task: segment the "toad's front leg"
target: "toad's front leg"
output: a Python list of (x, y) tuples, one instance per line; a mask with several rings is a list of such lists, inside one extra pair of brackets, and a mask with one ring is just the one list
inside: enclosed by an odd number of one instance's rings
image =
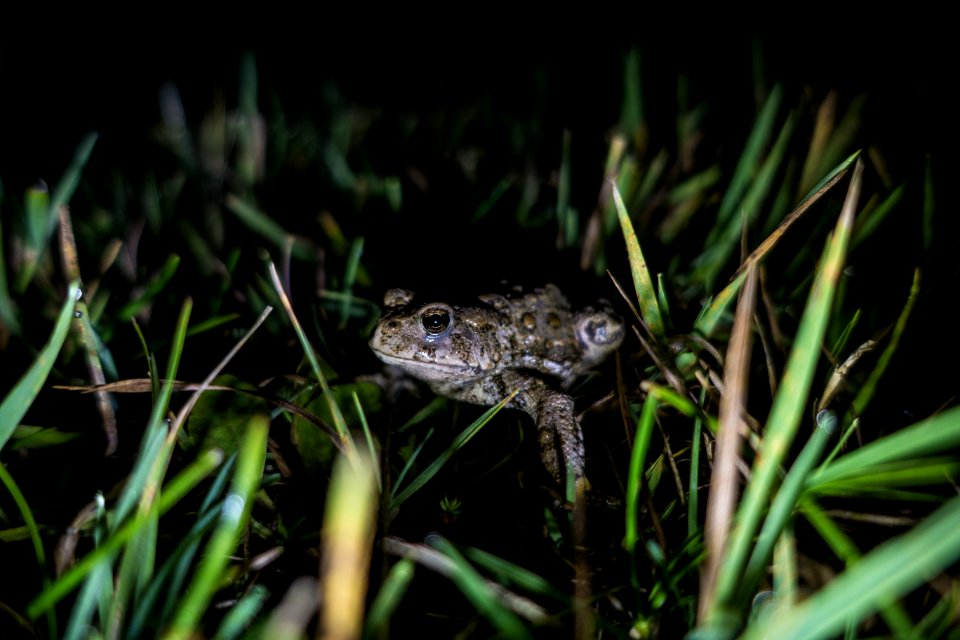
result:
[(565, 487), (567, 475), (572, 475), (575, 481), (581, 480), (585, 475), (585, 455), (581, 427), (574, 413), (574, 402), (570, 396), (549, 389), (541, 399), (536, 417), (541, 456), (541, 460), (558, 484)]
[(556, 482), (561, 486), (565, 485), (568, 474), (572, 475), (575, 481), (585, 477), (585, 455), (581, 428), (574, 412), (574, 402), (570, 396), (551, 389), (548, 385), (538, 378), (527, 378), (512, 373), (504, 377), (508, 388), (524, 387), (511, 404), (516, 408), (522, 409), (536, 421), (542, 462)]

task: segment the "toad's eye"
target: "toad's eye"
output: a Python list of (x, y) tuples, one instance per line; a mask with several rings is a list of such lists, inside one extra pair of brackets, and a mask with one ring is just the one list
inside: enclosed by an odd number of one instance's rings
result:
[(440, 308), (432, 308), (426, 310), (422, 313), (420, 323), (428, 335), (435, 336), (442, 334), (447, 330), (451, 323), (451, 315), (446, 309)]

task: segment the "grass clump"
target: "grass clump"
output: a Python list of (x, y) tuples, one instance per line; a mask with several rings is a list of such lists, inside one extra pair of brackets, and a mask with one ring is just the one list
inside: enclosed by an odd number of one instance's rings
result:
[[(692, 98), (698, 79), (675, 73), (666, 84), (677, 94), (666, 108), (650, 99), (653, 74), (636, 50), (618, 56), (619, 121), (608, 117), (599, 131), (552, 120), (541, 110), (550, 92), (515, 95), (516, 86), (467, 100), (454, 109), (391, 102), (371, 110), (329, 81), (315, 113), (297, 113), (253, 56), (242, 56), (235, 105), (217, 94), (203, 117), (188, 111), (174, 84), (159, 91), (161, 121), (140, 161), (125, 167), (100, 147), (112, 134), (84, 136), (54, 190), (31, 184), (20, 199), (0, 191), (0, 347), (5, 362), (0, 402), (0, 534), (11, 571), (0, 586), (4, 624), (33, 637), (234, 637), (451, 635), (681, 637), (949, 636), (955, 605), (954, 567), (960, 548), (950, 542), (960, 511), (954, 492), (960, 424), (952, 395), (919, 385), (909, 352), (931, 311), (923, 301), (925, 282), (941, 283), (933, 163), (896, 148), (898, 163), (919, 168), (898, 176), (864, 113), (874, 96), (754, 80), (753, 95)], [(583, 414), (591, 489), (584, 500), (561, 495), (540, 467), (532, 427), (522, 415), (418, 395), (418, 387), (382, 372), (366, 347), (382, 291), (396, 285), (479, 295), (503, 276), (522, 285), (559, 284), (573, 299), (611, 298), (630, 328), (617, 356), (570, 390)], [(731, 101), (755, 111), (735, 128), (710, 115)], [(919, 240), (896, 247), (907, 260), (891, 264), (889, 244), (907, 229)], [(922, 395), (907, 418), (893, 397)], [(920, 229), (906, 212), (920, 210)]]

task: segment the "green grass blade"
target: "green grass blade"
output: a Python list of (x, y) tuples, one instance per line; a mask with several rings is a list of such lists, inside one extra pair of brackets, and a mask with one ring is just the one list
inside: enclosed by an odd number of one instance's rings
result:
[(626, 245), (634, 284), (641, 316), (652, 334), (659, 338), (664, 336), (665, 330), (657, 302), (656, 292), (653, 286), (649, 271), (627, 211), (619, 191), (615, 185), (611, 185), (613, 196)]
[[(811, 437), (797, 458), (786, 477), (771, 506), (760, 533), (747, 566), (743, 583), (748, 591), (762, 580), (767, 565), (772, 557), (775, 544), (788, 522), (796, 507), (798, 499), (804, 489), (804, 482), (815, 465), (820, 459), (828, 442), (836, 432), (838, 419), (832, 412), (824, 411), (817, 418), (817, 425)], [(743, 598), (750, 594), (741, 594)]]
[(123, 306), (117, 313), (118, 322), (127, 322), (143, 310), (147, 306), (162, 292), (178, 269), (180, 259), (178, 255), (172, 253), (167, 259), (155, 276), (151, 279), (143, 293), (133, 300)]
[(502, 400), (496, 405), (490, 408), (456, 437), (448, 448), (443, 452), (401, 491), (393, 495), (389, 502), (388, 510), (396, 509), (407, 499), (426, 484), (432, 477), (436, 475), (449, 459), (471, 439), (504, 407), (512, 400), (519, 391), (519, 388)]
[(269, 268), (272, 283), (275, 291), (293, 327), (316, 378), (319, 382), (333, 420), (335, 429), (339, 439), (338, 445), (350, 458), (355, 459), (357, 455), (357, 448), (341, 411), (335, 399), (320, 365), (317, 355), (298, 320), (291, 303), (283, 287), (275, 266), (271, 261)]
[(892, 599), (904, 595), (960, 559), (960, 546), (956, 542), (956, 531), (960, 529), (960, 498), (954, 498), (910, 531), (881, 545), (848, 570), (838, 575), (823, 588), (811, 596), (802, 604), (770, 620), (768, 624), (750, 629), (744, 638), (776, 638), (780, 640), (812, 640), (831, 637), (840, 632), (849, 620), (861, 620), (875, 612)]
[(646, 126), (645, 110), (642, 90), (641, 61), (640, 51), (634, 46), (625, 56), (624, 65), (623, 90), (624, 92), (619, 123), (621, 131), (632, 139), (638, 148), (638, 155), (642, 155), (644, 149)]
[(54, 189), (48, 215), (48, 235), (53, 232), (61, 205), (68, 204), (79, 184), (81, 172), (89, 159), (99, 135), (95, 133), (89, 133), (81, 140), (69, 166)]
[(731, 182), (725, 193), (718, 210), (715, 232), (735, 223), (735, 215), (743, 196), (760, 165), (763, 151), (772, 136), (774, 123), (782, 101), (783, 87), (778, 84), (771, 92), (758, 117), (736, 166)]
[(556, 215), (562, 243), (561, 248), (576, 246), (579, 234), (577, 211), (570, 205), (571, 182), (571, 144), (572, 136), (569, 130), (565, 130), (563, 134), (562, 155), (558, 180), (557, 207)]
[(84, 137), (74, 154), (72, 160), (54, 189), (51, 198), (46, 192), (45, 188), (32, 188), (28, 190), (26, 208), (27, 218), (25, 222), (28, 248), (17, 279), (16, 291), (23, 292), (31, 280), (57, 224), (60, 207), (67, 204), (75, 191), (80, 179), (80, 175), (91, 154), (97, 138), (97, 134), (91, 133)]
[(742, 609), (735, 600), (742, 587), (741, 580), (754, 537), (785, 459), (805, 411), (806, 401), (816, 368), (836, 288), (846, 253), (861, 185), (863, 164), (857, 163), (841, 214), (822, 261), (822, 267), (810, 293), (790, 356), (768, 418), (766, 431), (755, 466), (752, 480), (746, 488), (728, 549), (727, 559), (720, 568), (717, 583), (717, 604), (708, 616), (720, 621), (735, 618)]
[(261, 479), (266, 453), (266, 442), (269, 431), (269, 419), (265, 416), (259, 415), (251, 418), (240, 446), (236, 470), (230, 492), (227, 496), (217, 525), (207, 545), (200, 564), (166, 635), (169, 639), (188, 638), (195, 634), (202, 615), (220, 586), (230, 555), (236, 547), (239, 536), (249, 519), (254, 495)]
[[(0, 480), (7, 490), (23, 518), (33, 546), (44, 589), (50, 588), (50, 571), (47, 566), (44, 548), (37, 525), (30, 508), (14, 479), (8, 472), (4, 465), (0, 462)], [(52, 638), (56, 637), (56, 631), (57, 627), (55, 611), (51, 609), (47, 613), (48, 635)]]
[(252, 231), (282, 250), (290, 250), (292, 255), (299, 259), (309, 259), (313, 258), (313, 252), (305, 241), (289, 233), (266, 214), (251, 204), (232, 194), (227, 194), (224, 205), (246, 226)]
[[(6, 259), (4, 249), (5, 243), (4, 239), (2, 218), (0, 221), (0, 322), (8, 328), (11, 333), (18, 335), (21, 330), (15, 311), (15, 306), (13, 300), (10, 295), (9, 285), (6, 268)], [(3, 198), (2, 183), (0, 183), (0, 205)]]
[(212, 640), (233, 640), (251, 626), (270, 594), (266, 587), (256, 584), (232, 606), (224, 617)]
[[(107, 557), (114, 553), (143, 528), (150, 521), (146, 513), (129, 521), (118, 529), (101, 545), (78, 562), (47, 589), (28, 604), (27, 611), (29, 616), (34, 618), (46, 611), (74, 589), (86, 575)], [(157, 515), (161, 516), (188, 493), (197, 484), (222, 462), (223, 456), (220, 451), (212, 450), (206, 452), (172, 480), (165, 489), (157, 507)]]
[(898, 318), (886, 347), (880, 356), (863, 385), (858, 391), (849, 411), (855, 416), (862, 416), (875, 394), (876, 390), (896, 351), (920, 292), (920, 278), (921, 274), (919, 269), (915, 269), (913, 281), (907, 300)]
[(112, 579), (111, 566), (112, 558), (104, 557), (93, 567), (76, 600), (73, 604), (70, 616), (63, 634), (63, 640), (89, 640), (92, 626), (92, 617), (100, 601), (112, 595)]
[(854, 542), (822, 509), (811, 496), (807, 495), (800, 498), (800, 510), (804, 517), (814, 528), (820, 536), (827, 544), (836, 557), (843, 561), (845, 565), (851, 565), (861, 558), (861, 553)]
[(351, 246), (348, 256), (344, 276), (343, 293), (341, 298), (340, 315), (340, 329), (345, 328), (350, 317), (354, 299), (353, 292), (353, 288), (356, 282), (358, 268), (360, 263), (360, 259), (363, 253), (364, 240), (363, 236), (359, 236), (354, 241)]
[(373, 638), (386, 632), (391, 617), (396, 610), (408, 589), (414, 575), (415, 563), (408, 558), (403, 558), (395, 564), (391, 568), (369, 609), (364, 630), (364, 638)]
[(378, 489), (382, 491), (382, 479), (379, 461), (379, 453), (376, 446), (372, 432), (370, 428), (364, 411), (359, 398), (355, 390), (351, 392), (355, 410), (361, 423), (361, 427), (367, 447), (367, 455), (372, 462), (373, 470)]
[(695, 331), (704, 337), (710, 337), (715, 329), (726, 316), (728, 307), (736, 298), (740, 288), (746, 280), (746, 271), (741, 271), (739, 275), (708, 303), (699, 315), (694, 324)]
[[(156, 620), (169, 620), (178, 602), (188, 575), (196, 564), (193, 559), (199, 551), (202, 538), (212, 529), (223, 507), (223, 495), (233, 471), (237, 456), (234, 452), (221, 467), (209, 488), (203, 502), (199, 508), (197, 520), (160, 567), (151, 583), (150, 587), (138, 604), (131, 617), (131, 621), (126, 631), (126, 635), (131, 638), (141, 637), (148, 626), (152, 614)], [(156, 614), (157, 606), (160, 614)]]
[(640, 499), (643, 477), (643, 471), (654, 427), (658, 402), (654, 395), (648, 394), (644, 402), (642, 412), (637, 424), (636, 433), (631, 454), (625, 498), (625, 529), (624, 546), (631, 559), (631, 578), (635, 588), (639, 589), (640, 583), (637, 573), (638, 567), (636, 556), (636, 549), (640, 536), (639, 527)]
[[(687, 517), (688, 517), (687, 534), (688, 539), (694, 539), (699, 529), (699, 482), (700, 458), (702, 446), (702, 437), (703, 419), (698, 415), (694, 421), (691, 443), (691, 453), (689, 479), (688, 485), (689, 491)], [(707, 388), (702, 387), (699, 399), (699, 406), (704, 406), (707, 398)]]
[(499, 583), (515, 585), (527, 591), (538, 594), (545, 595), (564, 603), (569, 602), (569, 596), (555, 587), (552, 583), (540, 576), (504, 559), (476, 548), (467, 548), (464, 553), (469, 560), (493, 574)]
[(498, 631), (501, 637), (510, 638), (529, 638), (530, 634), (516, 615), (501, 604), (496, 595), (483, 578), (463, 557), (450, 542), (438, 536), (430, 536), (429, 543), (450, 559), (453, 565), (450, 577), (463, 594), (473, 605)]
[(914, 424), (866, 445), (839, 458), (827, 465), (822, 465), (810, 478), (806, 484), (807, 491), (816, 491), (820, 487), (832, 482), (856, 477), (881, 464), (952, 451), (960, 446), (960, 407), (955, 407), (945, 412)]
[[(182, 593), (188, 572), (196, 565), (194, 558), (199, 551), (202, 537), (212, 530), (219, 512), (215, 510), (209, 509), (204, 511), (197, 521), (183, 537), (178, 545), (154, 575), (148, 588), (132, 613), (126, 634), (130, 638), (142, 637), (150, 624), (150, 617), (154, 615), (157, 620), (168, 620)], [(229, 465), (223, 465), (219, 475), (229, 468)], [(222, 507), (222, 500), (217, 506)]]
[(770, 153), (758, 168), (737, 208), (740, 214), (723, 222), (722, 213), (718, 213), (718, 224), (713, 230), (706, 249), (698, 260), (698, 266), (694, 277), (703, 281), (707, 290), (712, 291), (719, 273), (739, 245), (744, 228), (749, 228), (759, 213), (761, 204), (768, 194), (782, 162), (795, 125), (795, 118), (792, 113), (784, 124)]
[(177, 373), (192, 309), (192, 301), (188, 298), (183, 304), (175, 330), (164, 380), (155, 399), (138, 460), (115, 508), (115, 526), (123, 521), (137, 502), (141, 500), (145, 487), (158, 483), (166, 466), (170, 447), (164, 442), (167, 435), (167, 424), (165, 418), (173, 390), (173, 383)]
[(78, 283), (74, 282), (69, 285), (66, 299), (60, 311), (53, 331), (48, 341), (30, 367), (0, 404), (0, 451), (2, 449), (36, 398), (52, 368), (68, 333), (79, 291)]
[(860, 219), (858, 219), (851, 242), (851, 248), (855, 249), (863, 242), (869, 239), (901, 201), (906, 191), (906, 185), (900, 185), (879, 204)]

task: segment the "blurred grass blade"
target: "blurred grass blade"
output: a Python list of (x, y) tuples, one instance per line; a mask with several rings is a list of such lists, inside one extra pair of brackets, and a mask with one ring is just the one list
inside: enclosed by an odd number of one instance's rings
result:
[[(89, 572), (114, 553), (143, 528), (149, 521), (148, 514), (140, 514), (120, 527), (100, 546), (79, 561), (59, 578), (50, 588), (45, 590), (28, 604), (27, 612), (30, 617), (34, 618), (47, 610), (69, 593)], [(157, 506), (157, 515), (161, 516), (180, 500), (222, 462), (223, 454), (215, 449), (206, 452), (168, 483)]]
[(270, 595), (266, 587), (257, 583), (237, 601), (228, 611), (224, 617), (212, 640), (233, 640), (241, 635), (244, 631), (252, 626), (258, 614)]
[(860, 620), (875, 612), (891, 599), (905, 595), (960, 559), (960, 546), (956, 542), (956, 531), (960, 530), (960, 498), (954, 498), (907, 533), (882, 544), (849, 569), (833, 578), (829, 583), (798, 606), (773, 617), (767, 624), (750, 629), (745, 636), (748, 640), (763, 638), (776, 638), (780, 640), (813, 640), (832, 637), (841, 632), (848, 620)]
[(486, 581), (447, 540), (437, 536), (431, 536), (428, 542), (452, 561), (452, 569), (450, 577), (464, 595), (483, 616), (498, 630), (500, 638), (527, 638), (531, 637), (521, 620), (511, 611), (501, 603)]
[(117, 313), (118, 322), (127, 322), (137, 315), (159, 295), (164, 289), (177, 270), (180, 262), (179, 255), (171, 254), (156, 274), (152, 277), (145, 290), (135, 299), (124, 305)]
[(563, 131), (562, 154), (558, 180), (557, 207), (556, 213), (559, 232), (558, 245), (560, 249), (576, 246), (579, 234), (577, 212), (570, 204), (571, 180), (571, 145), (572, 135), (569, 129)]
[(376, 486), (372, 461), (361, 455), (350, 457), (343, 455), (337, 457), (327, 497), (321, 535), (320, 604), (318, 637), (337, 638), (357, 638), (361, 633), (377, 514), (378, 492)]
[(652, 334), (657, 338), (661, 338), (666, 334), (658, 305), (656, 294), (640, 245), (619, 191), (615, 185), (611, 185), (613, 196), (626, 245), (634, 284), (641, 316)]
[(356, 282), (357, 271), (363, 251), (364, 241), (364, 236), (359, 236), (352, 243), (345, 268), (343, 290), (341, 300), (339, 329), (345, 328), (350, 317), (354, 299), (353, 292), (353, 288)]
[(863, 242), (871, 237), (901, 201), (906, 191), (906, 185), (901, 185), (892, 192), (877, 206), (858, 219), (851, 242), (851, 249), (855, 249)]
[[(0, 217), (0, 324), (5, 325), (10, 332), (16, 335), (20, 333), (21, 329), (15, 312), (15, 308), (13, 300), (10, 295), (9, 285), (6, 268), (6, 258), (4, 248), (5, 244), (3, 230), (3, 221)], [(0, 182), (0, 204), (2, 204), (3, 197), (2, 184)]]
[(35, 188), (28, 189), (26, 211), (27, 215), (26, 226), (28, 244), (27, 251), (18, 276), (16, 291), (23, 292), (31, 280), (57, 224), (60, 207), (68, 204), (80, 180), (80, 175), (91, 154), (97, 139), (97, 134), (91, 132), (81, 140), (69, 165), (54, 189), (52, 197), (48, 197), (45, 188)]
[(569, 602), (569, 596), (548, 580), (511, 562), (477, 548), (467, 548), (464, 553), (470, 561), (485, 569), (496, 577), (498, 583), (515, 585), (527, 591), (538, 594), (545, 595), (564, 603)]
[(945, 412), (909, 426), (844, 455), (831, 463), (821, 466), (806, 483), (807, 491), (817, 491), (821, 486), (842, 480), (858, 477), (866, 471), (886, 463), (953, 451), (960, 446), (960, 407), (955, 407)]
[(390, 619), (407, 591), (414, 574), (414, 562), (407, 558), (403, 558), (391, 567), (370, 607), (366, 620), (363, 638), (373, 638), (387, 631)]
[[(91, 637), (90, 633), (94, 611), (103, 600), (108, 600), (112, 595), (112, 587), (111, 558), (105, 557), (92, 568), (72, 608), (63, 636), (63, 640), (87, 640)], [(106, 616), (105, 612), (101, 612), (101, 620)]]
[(48, 341), (30, 367), (6, 396), (0, 404), (0, 451), (2, 449), (36, 398), (54, 364), (68, 332), (79, 291), (78, 283), (74, 282), (68, 286), (66, 299), (60, 311), (53, 331)]
[[(31, 540), (42, 580), (43, 588), (48, 589), (50, 585), (50, 569), (47, 565), (42, 539), (31, 509), (12, 476), (8, 472), (4, 465), (0, 462), (0, 482), (4, 485), (17, 507), (23, 519)], [(48, 635), (52, 638), (56, 637), (56, 612), (52, 609), (47, 612)]]
[(81, 141), (77, 148), (69, 166), (54, 189), (51, 201), (48, 222), (48, 237), (53, 231), (56, 221), (56, 217), (61, 206), (68, 204), (74, 193), (79, 183), (82, 170), (88, 161), (99, 136), (95, 133), (89, 133)]
[(818, 361), (834, 295), (845, 257), (862, 182), (863, 164), (858, 162), (855, 169), (837, 225), (822, 260), (820, 271), (808, 298), (793, 347), (767, 421), (767, 429), (755, 462), (752, 480), (745, 490), (737, 520), (727, 551), (727, 559), (720, 568), (717, 581), (716, 603), (708, 616), (708, 625), (712, 619), (722, 625), (731, 623), (742, 609), (736, 601), (737, 594), (751, 587), (742, 583), (743, 573), (761, 517), (767, 506), (785, 457), (789, 451), (805, 411), (806, 401)]
[(637, 47), (632, 47), (625, 57), (624, 62), (624, 73), (623, 84), (624, 90), (619, 123), (621, 131), (630, 138), (636, 149), (636, 155), (641, 158), (646, 151), (647, 135), (647, 128), (642, 88), (641, 65), (640, 53)]
[[(821, 411), (817, 418), (817, 427), (790, 469), (774, 499), (757, 540), (746, 570), (744, 584), (749, 585), (757, 584), (763, 579), (766, 568), (773, 554), (774, 547), (795, 509), (804, 487), (804, 483), (814, 466), (819, 461), (828, 442), (836, 434), (838, 419), (831, 411)], [(749, 594), (740, 594), (746, 598)]]
[(736, 214), (743, 197), (760, 166), (763, 153), (773, 133), (773, 127), (783, 96), (783, 87), (777, 84), (770, 93), (756, 121), (739, 159), (730, 183), (721, 202), (717, 215), (717, 222), (708, 239), (708, 246), (720, 231), (736, 223)]
[(703, 280), (707, 291), (713, 291), (713, 286), (721, 270), (739, 245), (745, 229), (749, 229), (751, 225), (757, 218), (762, 203), (769, 193), (779, 169), (795, 127), (795, 115), (790, 113), (772, 149), (751, 178), (749, 184), (737, 208), (740, 214), (737, 218), (731, 215), (721, 227), (722, 213), (718, 213), (718, 222), (712, 231), (705, 250), (697, 261), (698, 265), (694, 277)]
[(490, 408), (456, 437), (448, 448), (443, 452), (407, 486), (401, 491), (394, 494), (389, 503), (388, 511), (395, 509), (428, 482), (449, 460), (463, 446), (504, 407), (513, 399), (521, 389), (517, 389), (494, 406)]
[(197, 520), (160, 567), (143, 598), (139, 600), (126, 631), (128, 637), (135, 638), (141, 637), (148, 626), (151, 615), (158, 620), (169, 620), (178, 602), (188, 575), (195, 565), (194, 558), (200, 547), (201, 540), (213, 527), (223, 507), (223, 494), (235, 466), (237, 456), (234, 452), (221, 467), (208, 490), (198, 512)]
[(271, 218), (253, 205), (232, 194), (226, 194), (225, 207), (237, 216), (242, 223), (259, 236), (273, 244), (277, 248), (284, 251), (290, 250), (293, 256), (300, 259), (309, 259), (313, 256), (313, 252), (306, 240), (289, 233)]
[(236, 547), (243, 528), (247, 526), (252, 508), (253, 497), (259, 485), (263, 470), (267, 447), (266, 443), (269, 430), (269, 419), (262, 415), (255, 415), (249, 422), (239, 449), (236, 469), (230, 492), (226, 497), (219, 521), (205, 549), (202, 559), (165, 636), (170, 639), (189, 638), (195, 636), (202, 615), (208, 607), (216, 592), (220, 588), (230, 556)]

